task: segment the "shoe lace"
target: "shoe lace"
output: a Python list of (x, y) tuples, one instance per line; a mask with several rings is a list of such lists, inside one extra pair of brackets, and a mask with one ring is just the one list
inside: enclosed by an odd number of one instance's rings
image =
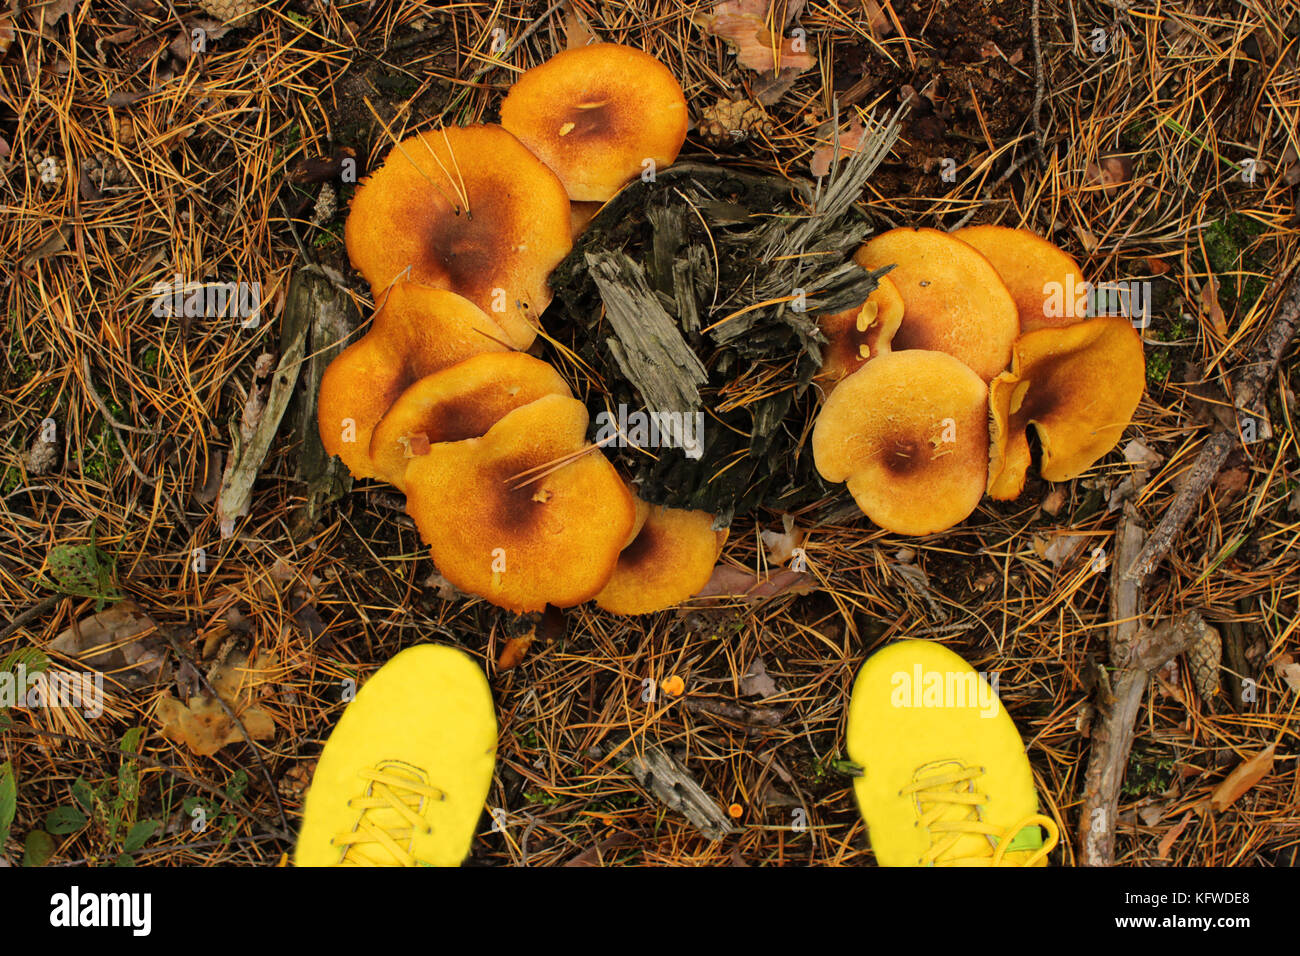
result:
[[(932, 844), (917, 862), (924, 866), (1032, 866), (1044, 858), (1056, 845), (1059, 839), (1059, 830), (1054, 820), (1042, 814), (1031, 814), (1005, 828), (992, 825), (983, 820), (983, 807), (990, 799), (976, 790), (975, 781), (985, 773), (984, 767), (967, 767), (955, 764), (925, 766), (917, 771), (912, 782), (900, 790), (900, 796), (914, 797), (918, 815), (917, 826), (928, 830)], [(1040, 825), (1049, 835), (1027, 858), (1009, 857), (1007, 853), (1025, 851), (1029, 846), (1018, 847), (1014, 845), (1022, 830)], [(955, 848), (968, 834), (986, 837), (979, 845), (980, 852), (957, 856)]]
[(388, 761), (360, 771), (359, 776), (365, 784), (362, 795), (349, 801), (348, 808), (361, 811), (352, 830), (334, 837), (332, 844), (342, 850), (338, 864), (345, 866), (414, 865), (418, 862), (411, 852), (415, 836), (432, 832), (432, 826), (424, 816), (429, 800), (445, 800), (445, 793), (429, 783), (423, 771), (410, 765), (395, 761)]

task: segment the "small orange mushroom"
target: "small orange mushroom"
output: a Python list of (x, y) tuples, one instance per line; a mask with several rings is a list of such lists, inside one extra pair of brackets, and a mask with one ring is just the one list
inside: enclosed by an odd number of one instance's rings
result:
[(547, 363), (522, 352), (491, 352), (477, 355), (418, 380), (403, 391), (377, 425), (371, 437), (370, 454), (376, 475), (404, 490), (406, 468), (411, 458), (426, 453), (429, 445), (481, 437), (508, 412), (548, 394), (571, 395), (568, 385), (555, 369)]
[(359, 187), (345, 226), (346, 247), (353, 264), (377, 291), (410, 269), (410, 278), (463, 295), (501, 325), (514, 348), (526, 349), (535, 338), (537, 321), (552, 297), (546, 279), (571, 248), (569, 205), (561, 182), (524, 145), (499, 125), (440, 128), (399, 142), (390, 152), (384, 164)]
[[(1076, 296), (1072, 291), (1086, 288), (1085, 278), (1074, 259), (1052, 243), (1028, 230), (992, 225), (977, 225), (955, 230), (952, 235), (974, 247), (990, 261), (1006, 285), (1017, 307), (1022, 333), (1044, 327), (1065, 325), (1082, 320), (1085, 316), (1074, 316), (1072, 306)], [(1064, 303), (1072, 308), (1061, 308), (1062, 315), (1051, 315), (1051, 302)]]
[(551, 394), (509, 412), (479, 438), (431, 445), (427, 454), (409, 460), (406, 471), (407, 506), (441, 574), (455, 586), (517, 613), (542, 610), (545, 606), (570, 607), (594, 597), (608, 581), (635, 521), (635, 502), (614, 468), (585, 437), (590, 418), (584, 405), (575, 399)]
[(887, 276), (881, 276), (876, 287), (861, 306), (818, 317), (818, 325), (828, 341), (818, 379), (833, 384), (855, 371), (871, 358), (889, 351), (891, 342), (901, 323), (904, 312), (903, 301), (893, 281)]
[(903, 300), (903, 319), (889, 346), (895, 351), (917, 349), (946, 352), (967, 364), (987, 382), (1006, 368), (1020, 326), (1016, 305), (993, 265), (973, 247), (947, 233), (927, 228), (896, 228), (872, 238), (855, 253), (855, 261), (865, 269), (874, 270), (893, 265), (889, 275)]
[(664, 680), (662, 686), (664, 691), (671, 696), (677, 697), (683, 695), (685, 688), (684, 679), (677, 675), (671, 675)]
[(827, 399), (814, 425), (812, 444), (815, 466), (827, 481), (844, 482), (862, 511), (875, 523), (898, 534), (921, 535), (947, 530), (967, 517), (978, 504), (986, 485), (988, 463), (987, 387), (973, 370), (947, 353), (913, 350), (883, 354), (841, 381)]
[(671, 165), (687, 137), (688, 113), (681, 86), (671, 72), (653, 56), (631, 47), (606, 42), (566, 50), (519, 76), (501, 105), (501, 123), (558, 175), (572, 200), (605, 202), (625, 184), (645, 172)]
[(324, 371), (318, 396), (318, 429), (326, 453), (339, 456), (357, 479), (378, 475), (370, 455), (373, 430), (401, 393), (416, 380), (482, 352), (508, 352), (501, 329), (471, 302), (454, 293), (412, 282), (394, 284), (383, 300), (366, 335), (339, 354)]
[(987, 492), (995, 499), (1010, 500), (1022, 492), (1032, 455), (1025, 430), (1032, 424), (1042, 444), (1040, 474), (1048, 481), (1067, 481), (1083, 473), (1117, 444), (1140, 402), (1145, 383), (1145, 363), (1141, 337), (1127, 318), (1109, 315), (1062, 327), (1039, 329), (1021, 336), (1015, 346), (1012, 369), (998, 376), (990, 386), (991, 457)]
[(612, 576), (595, 599), (599, 607), (620, 615), (646, 614), (677, 605), (698, 593), (709, 580), (727, 536), (727, 530), (713, 531), (714, 516), (705, 512), (652, 505), (648, 507), (639, 532), (620, 554)]

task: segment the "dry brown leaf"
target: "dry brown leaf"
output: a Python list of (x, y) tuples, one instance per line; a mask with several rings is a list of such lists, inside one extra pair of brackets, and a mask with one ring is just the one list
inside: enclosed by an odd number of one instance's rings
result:
[(57, 229), (44, 240), (25, 254), (19, 265), (19, 271), (25, 273), (34, 264), (59, 253), (68, 248), (68, 242), (72, 234), (72, 226), (65, 225)]
[[(244, 741), (244, 736), (216, 698), (203, 695), (190, 697), (184, 704), (169, 693), (159, 699), (155, 713), (164, 736), (175, 743), (182, 744), (199, 756), (211, 756), (228, 744)], [(246, 655), (234, 653), (226, 664), (217, 668), (211, 679), (212, 687), (242, 722), (250, 737), (255, 740), (273, 739), (277, 730), (269, 712), (253, 703), (257, 686), (268, 681), (273, 664), (271, 654), (261, 654), (250, 667)]]
[[(775, 36), (769, 24), (772, 12), (771, 0), (723, 0), (716, 4), (710, 14), (699, 15), (694, 19), (698, 27), (725, 40), (735, 49), (738, 65), (762, 73), (791, 70), (801, 72), (816, 65), (816, 60), (807, 49), (807, 38)], [(794, 15), (787, 11), (787, 21)]]
[(1273, 764), (1276, 747), (1275, 743), (1246, 760), (1230, 773), (1215, 789), (1209, 798), (1211, 806), (1218, 812), (1223, 812), (1270, 773)]
[(566, 48), (571, 49), (588, 45), (597, 38), (583, 14), (570, 3), (565, 3), (565, 18)]
[(856, 116), (852, 120), (848, 130), (840, 133), (838, 145), (832, 142), (815, 150), (810, 161), (810, 173), (816, 177), (822, 177), (828, 174), (834, 161), (853, 154), (859, 150), (866, 134), (865, 127)]
[(1208, 317), (1215, 331), (1221, 335), (1226, 335), (1228, 330), (1226, 319), (1218, 298), (1218, 280), (1212, 276), (1201, 288), (1199, 295), (1202, 314)]
[(166, 656), (164, 641), (156, 635), (157, 625), (151, 617), (131, 601), (124, 601), (83, 619), (61, 633), (51, 641), (49, 648), (77, 660), (84, 666), (100, 672), (130, 689), (139, 689), (169, 678), (171, 669)]
[(786, 513), (782, 518), (783, 531), (779, 532), (767, 530), (762, 531), (760, 536), (766, 552), (769, 564), (782, 565), (791, 559), (796, 549), (800, 547), (807, 533), (795, 526), (794, 517)]
[(1037, 535), (1032, 539), (1032, 548), (1042, 558), (1050, 562), (1055, 569), (1070, 561), (1083, 546), (1090, 540), (1092, 536), (1083, 534), (1057, 533), (1049, 537)]
[(1231, 496), (1240, 495), (1248, 487), (1250, 474), (1249, 470), (1243, 467), (1236, 467), (1221, 471), (1215, 480), (1214, 485), (1216, 492)]
[(1290, 654), (1283, 653), (1274, 664), (1275, 673), (1294, 691), (1300, 694), (1300, 666)]
[(1188, 810), (1177, 824), (1170, 828), (1158, 843), (1157, 854), (1158, 859), (1165, 860), (1169, 858), (1169, 852), (1174, 843), (1186, 828), (1193, 817), (1193, 813)]
[(778, 571), (765, 578), (760, 578), (752, 573), (729, 564), (721, 564), (716, 567), (709, 581), (697, 595), (695, 599), (724, 598), (741, 598), (753, 602), (785, 594), (807, 594), (816, 588), (816, 579), (808, 572), (797, 572), (786, 569)]
[(31, 0), (24, 5), (24, 11), (31, 15), (35, 24), (42, 35), (50, 39), (54, 34), (54, 29), (60, 19), (66, 16), (71, 16), (77, 5), (77, 0)]
[(892, 20), (882, 6), (875, 0), (861, 0), (866, 15), (869, 27), (878, 38), (888, 37), (896, 31)]
[(1085, 169), (1085, 174), (1091, 183), (1102, 186), (1108, 196), (1113, 196), (1123, 184), (1131, 180), (1134, 164), (1131, 157), (1116, 155), (1102, 157), (1099, 163), (1088, 163)]
[(776, 684), (768, 674), (762, 658), (755, 658), (746, 671), (745, 675), (740, 679), (739, 684), (740, 694), (748, 696), (757, 696), (763, 698), (775, 695), (778, 691)]

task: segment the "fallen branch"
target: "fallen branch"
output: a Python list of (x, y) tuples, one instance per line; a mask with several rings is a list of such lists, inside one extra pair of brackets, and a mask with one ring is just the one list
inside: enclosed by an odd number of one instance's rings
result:
[(1093, 732), (1078, 826), (1079, 864), (1105, 867), (1114, 864), (1114, 844), (1120, 791), (1133, 742), (1135, 724), (1145, 691), (1152, 675), (1191, 644), (1207, 626), (1195, 611), (1180, 616), (1152, 630), (1143, 625), (1142, 595), (1137, 582), (1122, 572), (1142, 547), (1145, 531), (1131, 502), (1126, 502), (1120, 526), (1116, 532), (1115, 555), (1111, 573), (1110, 613), (1113, 623), (1109, 643), (1113, 676), (1101, 680), (1097, 689), (1098, 722)]
[[(1126, 580), (1140, 583), (1166, 555), (1183, 529), (1200, 499), (1214, 480), (1239, 438), (1235, 430), (1221, 428), (1204, 443), (1188, 477), (1145, 546), (1123, 573)], [(1261, 397), (1267, 382), (1275, 372), (1282, 355), (1295, 335), (1300, 321), (1300, 279), (1295, 279), (1263, 338), (1242, 371), (1233, 396), (1233, 405), (1238, 413), (1257, 417), (1260, 413), (1251, 410)]]
[(683, 764), (658, 746), (650, 745), (641, 753), (632, 753), (627, 762), (627, 768), (642, 787), (666, 806), (683, 814), (692, 825), (711, 840), (717, 840), (735, 831), (726, 815), (713, 799), (703, 790)]

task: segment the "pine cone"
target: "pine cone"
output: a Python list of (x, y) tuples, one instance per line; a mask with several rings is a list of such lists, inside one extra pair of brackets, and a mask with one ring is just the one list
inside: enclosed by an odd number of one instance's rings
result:
[(109, 187), (123, 185), (132, 181), (128, 168), (121, 160), (102, 151), (97, 151), (82, 162), (82, 170), (86, 173), (92, 184), (102, 191)]
[(337, 212), (337, 198), (335, 188), (327, 181), (323, 185), (313, 208), (312, 223), (317, 226), (321, 226), (333, 220)]
[(1220, 672), (1222, 657), (1222, 641), (1217, 629), (1207, 625), (1192, 645), (1188, 648), (1186, 655), (1193, 682), (1202, 700), (1211, 700), (1220, 693)]
[(215, 19), (234, 28), (242, 27), (250, 20), (257, 7), (257, 3), (246, 0), (200, 0), (200, 7), (209, 15)]
[(699, 138), (712, 148), (721, 148), (741, 142), (755, 135), (771, 135), (772, 124), (762, 106), (748, 99), (732, 100), (721, 99), (713, 106), (707, 107), (702, 111), (698, 129)]
[(59, 190), (63, 185), (66, 173), (66, 166), (62, 158), (52, 155), (42, 157), (37, 161), (29, 161), (31, 173), (38, 183), (44, 188), (50, 190)]

